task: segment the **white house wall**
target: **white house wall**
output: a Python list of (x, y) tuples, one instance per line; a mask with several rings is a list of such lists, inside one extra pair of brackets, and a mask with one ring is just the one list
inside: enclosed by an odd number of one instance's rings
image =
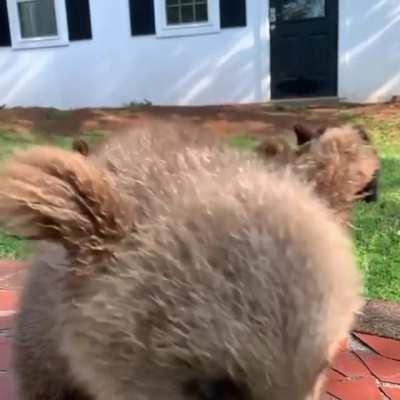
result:
[(391, 96), (400, 94), (400, 0), (339, 0), (340, 7), (339, 30), (339, 96), (354, 102), (378, 102), (388, 100)]
[(247, 0), (247, 28), (224, 29), (215, 34), (169, 38), (157, 38), (153, 36), (131, 37), (128, 0), (90, 0), (93, 40), (71, 43), (66, 47), (19, 50), (0, 48), (0, 104), (11, 106), (52, 106), (62, 108), (73, 108), (91, 106), (119, 106), (132, 101), (149, 100), (155, 104), (201, 105), (208, 104), (256, 102), (269, 99), (269, 48), (266, 19), (268, 6), (266, 1)]
[[(270, 100), (268, 0), (247, 0), (247, 28), (222, 29), (220, 33), (172, 38), (159, 38), (152, 36), (132, 37), (130, 29), (128, 0), (91, 0), (92, 40), (71, 43), (65, 47), (17, 50), (0, 47), (0, 104), (11, 106), (52, 106), (62, 108), (69, 108), (101, 106), (118, 106), (134, 101), (149, 100), (155, 104), (193, 105), (260, 102)], [(339, 0), (339, 96), (349, 101), (360, 102), (383, 101), (400, 92), (400, 0)]]

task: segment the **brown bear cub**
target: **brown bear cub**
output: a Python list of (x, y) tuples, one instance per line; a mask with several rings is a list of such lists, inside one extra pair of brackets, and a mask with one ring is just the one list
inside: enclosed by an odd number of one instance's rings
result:
[(260, 145), (259, 149), (267, 148), (275, 150), (267, 152), (260, 152), (265, 159), (279, 165), (286, 165), (293, 169), (295, 173), (312, 186), (316, 194), (333, 210), (339, 221), (347, 224), (351, 218), (351, 213), (355, 203), (360, 200), (364, 200), (368, 202), (377, 201), (380, 165), (376, 151), (370, 139), (364, 129), (358, 126), (344, 126), (332, 128), (323, 127), (316, 130), (312, 130), (299, 124), (294, 126), (294, 130), (297, 140), (297, 146), (291, 146), (287, 141), (282, 145), (283, 140), (278, 141), (273, 138), (269, 138)]
[[(378, 161), (376, 164), (376, 168), (370, 180), (363, 179), (368, 182), (364, 186), (360, 185), (361, 188), (357, 194), (360, 200), (367, 202), (376, 202), (378, 199), (380, 168)], [(317, 129), (313, 130), (301, 124), (296, 124), (293, 128), (296, 135), (298, 145), (300, 146), (315, 139), (319, 139), (328, 129), (327, 127), (320, 127)], [(358, 133), (360, 139), (362, 140), (357, 142), (360, 144), (366, 145), (370, 154), (369, 157), (376, 160), (378, 159), (377, 153), (374, 149), (372, 141), (364, 127), (358, 125), (353, 127), (353, 134)]]
[(41, 248), (29, 271), (16, 324), (14, 360), (20, 400), (150, 400), (167, 398), (173, 400), (301, 400), (318, 398), (324, 371), (339, 343), (351, 328), (355, 315), (362, 308), (361, 284), (348, 236), (333, 219), (329, 210), (302, 184), (286, 170), (270, 170), (256, 157), (220, 147), (198, 146), (190, 143), (181, 145), (160, 127), (141, 135), (127, 135), (115, 139), (96, 155), (87, 156), (50, 147), (38, 147), (16, 154), (0, 177), (0, 222), (8, 229), (25, 237), (41, 241)]

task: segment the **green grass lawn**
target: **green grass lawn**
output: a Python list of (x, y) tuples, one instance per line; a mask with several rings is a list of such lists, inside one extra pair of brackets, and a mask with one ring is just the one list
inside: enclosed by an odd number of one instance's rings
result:
[(400, 302), (400, 118), (387, 121), (379, 121), (371, 119), (360, 120), (368, 127), (378, 148), (382, 166), (382, 171), (380, 193), (379, 203), (371, 204), (360, 203), (357, 208), (354, 221), (355, 229), (354, 234), (358, 259), (364, 275), (366, 295), (370, 298), (375, 298)]

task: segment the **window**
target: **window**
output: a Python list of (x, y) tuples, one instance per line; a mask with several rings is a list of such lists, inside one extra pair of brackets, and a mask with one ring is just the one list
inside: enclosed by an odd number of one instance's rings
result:
[(129, 0), (130, 22), (132, 36), (149, 35), (157, 34), (158, 37), (171, 36), (179, 36), (192, 35), (217, 32), (221, 29), (227, 28), (246, 27), (247, 23), (246, 6), (246, 0)]
[(199, 22), (208, 22), (208, 9), (207, 0), (166, 0), (167, 14), (167, 24), (169, 25), (190, 23)]
[(68, 44), (68, 33), (66, 17), (65, 0), (7, 0), (9, 14), (12, 43), (14, 48), (21, 48), (44, 47), (65, 45)]
[(158, 36), (177, 36), (194, 35), (218, 32), (220, 30), (219, 1), (217, 0), (155, 0), (156, 32)]
[(28, 38), (36, 38), (57, 36), (57, 27), (55, 9), (53, 0), (43, 0), (39, 1), (18, 1), (18, 14), (20, 26), (21, 37), (25, 39)]
[(282, 8), (282, 18), (284, 21), (295, 20), (299, 20), (317, 18), (321, 18), (325, 17), (325, 0), (284, 0)]

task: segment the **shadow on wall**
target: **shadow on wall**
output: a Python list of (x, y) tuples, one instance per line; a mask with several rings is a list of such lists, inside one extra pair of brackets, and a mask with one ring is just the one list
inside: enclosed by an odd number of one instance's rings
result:
[[(228, 97), (231, 103), (253, 102), (260, 98), (261, 84), (258, 74), (257, 55), (252, 31), (237, 31), (229, 33), (229, 39), (225, 38), (224, 43), (219, 50), (215, 48), (209, 52), (202, 50), (202, 57), (195, 53), (196, 44), (201, 40), (213, 40), (213, 35), (206, 35), (202, 38), (184, 37), (176, 39), (176, 45), (171, 52), (164, 40), (151, 42), (152, 47), (142, 50), (139, 58), (134, 63), (143, 63), (143, 59), (153, 67), (150, 73), (148, 68), (133, 70), (131, 66), (126, 65), (121, 76), (112, 75), (112, 65), (109, 64), (110, 71), (106, 74), (112, 77), (98, 93), (102, 103), (107, 104), (122, 93), (126, 93), (126, 97), (122, 102), (138, 101), (148, 99), (154, 104), (163, 105), (197, 105), (210, 104), (210, 98), (213, 104), (225, 104)], [(127, 85), (130, 89), (127, 94)], [(140, 93), (140, 97), (135, 94)]]
[[(32, 57), (27, 57), (21, 52), (14, 51), (12, 57), (4, 57), (2, 62), (1, 51), (0, 54), (0, 84), (1, 88), (0, 98), (0, 102), (8, 105), (8, 104), (12, 103), (14, 98), (19, 98), (24, 95), (25, 90), (29, 92), (29, 88), (31, 87), (41, 74), (51, 71), (54, 64), (54, 55), (48, 53), (45, 57), (41, 57), (36, 59)], [(46, 95), (44, 90), (41, 92), (40, 87), (36, 94), (39, 103)], [(48, 76), (49, 81), (52, 76)]]
[[(215, 63), (207, 63), (207, 60), (195, 70), (179, 81), (172, 87), (170, 93), (166, 93), (166, 98), (171, 97), (176, 97), (178, 93), (184, 91), (185, 93), (182, 98), (181, 104), (187, 104), (196, 103), (196, 98), (200, 98), (204, 97), (203, 93), (211, 92), (213, 86), (219, 81), (226, 79), (224, 71), (230, 71), (230, 75), (229, 80), (235, 82), (235, 85), (225, 89), (229, 91), (229, 97), (235, 102), (249, 102), (255, 99), (256, 95), (254, 85), (252, 81), (249, 77), (257, 77), (257, 69), (255, 64), (257, 60), (254, 56), (254, 43), (253, 39), (249, 34), (242, 37), (238, 36), (237, 38), (233, 39), (229, 51), (225, 54), (221, 55)], [(215, 98), (217, 103), (221, 102), (224, 95), (221, 93), (221, 99)]]
[(388, 100), (392, 95), (400, 93), (400, 6), (400, 2), (396, 0), (368, 0), (363, 3), (364, 14), (360, 13), (360, 3), (349, 0), (347, 4), (346, 13), (347, 15), (342, 23), (341, 57), (339, 62), (341, 74), (341, 91), (345, 97), (360, 101), (374, 102)]
[(251, 29), (238, 29), (216, 35), (208, 35), (167, 39), (157, 39), (153, 37), (146, 37), (130, 40), (128, 49), (126, 43), (109, 43), (102, 46), (94, 42), (79, 43), (63, 48), (36, 49), (19, 51), (0, 49), (0, 102), (8, 105), (39, 106), (51, 106), (63, 109), (90, 106), (96, 107), (107, 106), (117, 107), (133, 101), (139, 102), (146, 99), (157, 105), (193, 105), (255, 102), (261, 100), (261, 82), (259, 61), (260, 57), (255, 40), (255, 32)]

